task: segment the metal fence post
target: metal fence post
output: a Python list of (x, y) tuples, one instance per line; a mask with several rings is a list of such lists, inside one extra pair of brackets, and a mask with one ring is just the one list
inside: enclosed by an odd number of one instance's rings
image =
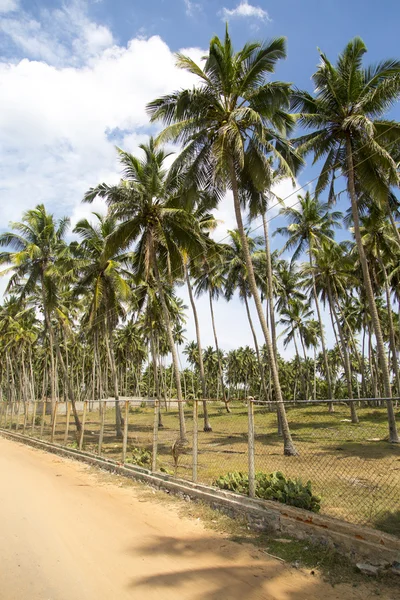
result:
[(54, 441), (56, 427), (57, 415), (57, 411), (58, 403), (57, 399), (54, 403), (53, 413), (52, 418), (51, 440), (51, 443), (55, 442)]
[(124, 464), (126, 459), (127, 449), (128, 430), (129, 418), (129, 401), (125, 401), (124, 427), (123, 436), (122, 457), (122, 463)]
[(193, 403), (193, 438), (192, 461), (192, 480), (195, 484), (197, 482), (198, 472), (198, 401), (196, 398)]
[(152, 464), (151, 469), (154, 473), (157, 469), (157, 463), (158, 441), (158, 434), (159, 416), (159, 412), (160, 408), (158, 399), (155, 399), (154, 404), (154, 409), (153, 432), (152, 455)]
[(106, 412), (106, 401), (102, 401), (100, 398), (99, 402), (100, 410), (100, 418), (101, 416), (100, 425), (99, 437), (98, 448), (98, 454), (101, 455), (104, 435), (105, 414)]
[(255, 434), (254, 429), (254, 404), (252, 399), (248, 399), (248, 465), (249, 487), (249, 496), (253, 499), (255, 496), (255, 457), (254, 438)]
[(66, 403), (66, 423), (64, 437), (64, 445), (66, 445), (68, 441), (69, 429), (70, 420), (71, 408), (71, 403), (72, 402), (68, 401)]
[(87, 400), (84, 401), (84, 402), (82, 419), (80, 437), (79, 442), (79, 450), (82, 450), (84, 438), (84, 432), (86, 416), (87, 406)]

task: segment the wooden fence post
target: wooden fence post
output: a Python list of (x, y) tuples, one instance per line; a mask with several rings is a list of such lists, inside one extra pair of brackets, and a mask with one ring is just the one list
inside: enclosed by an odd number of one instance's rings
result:
[(103, 400), (99, 399), (100, 413), (100, 428), (99, 435), (98, 450), (98, 454), (101, 455), (104, 435), (105, 414), (106, 412), (106, 401), (101, 401)]
[(158, 442), (158, 435), (159, 413), (158, 415), (160, 409), (159, 400), (155, 398), (154, 405), (154, 411), (153, 432), (152, 455), (152, 466), (151, 468), (152, 472), (156, 472), (157, 468), (157, 464)]
[(25, 435), (29, 409), (29, 402), (24, 402), (24, 415), (23, 430), (23, 434)]
[(42, 439), (44, 434), (44, 430), (46, 411), (46, 401), (44, 398), (42, 404), (43, 404), (42, 409), (42, 414), (41, 425), (40, 436)]
[(253, 400), (249, 399), (248, 402), (248, 460), (249, 492), (249, 496), (253, 499), (255, 496), (255, 457), (254, 438), (255, 434), (254, 429), (254, 405)]
[(13, 417), (14, 415), (15, 401), (13, 401), (11, 402), (10, 419), (9, 428), (11, 431), (12, 427)]
[(64, 436), (64, 442), (63, 440), (64, 445), (66, 445), (68, 441), (69, 429), (70, 420), (71, 408), (71, 403), (72, 402), (68, 401), (66, 403), (66, 424)]
[(33, 437), (35, 426), (36, 415), (37, 407), (37, 400), (34, 400), (33, 405), (33, 411), (31, 427), (31, 433)]
[(17, 405), (17, 414), (15, 430), (16, 432), (18, 429), (19, 425), (20, 409), (21, 401), (19, 401)]
[(127, 447), (128, 430), (129, 418), (129, 401), (125, 401), (124, 427), (123, 435), (122, 456), (122, 463), (124, 464), (126, 459)]
[(54, 404), (52, 419), (51, 439), (51, 443), (55, 442), (54, 441), (56, 426), (57, 417), (57, 413), (58, 401), (56, 400)]
[(85, 400), (83, 404), (82, 426), (81, 433), (79, 440), (79, 450), (82, 450), (83, 444), (83, 437), (85, 434), (85, 428), (86, 414), (87, 404), (87, 400)]
[(192, 461), (192, 480), (195, 484), (197, 482), (198, 472), (198, 401), (196, 398), (193, 403), (193, 438)]

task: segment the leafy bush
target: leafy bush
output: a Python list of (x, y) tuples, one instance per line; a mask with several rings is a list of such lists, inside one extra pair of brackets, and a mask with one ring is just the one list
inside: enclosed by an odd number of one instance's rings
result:
[[(294, 479), (286, 478), (281, 472), (277, 471), (270, 474), (260, 472), (256, 474), (256, 488), (255, 493), (257, 498), (276, 501), (319, 513), (321, 498), (312, 493), (311, 481), (309, 481), (304, 485), (300, 479)], [(240, 472), (232, 472), (224, 476), (220, 476), (213, 484), (220, 488), (242, 494), (248, 495), (249, 491), (249, 484), (248, 475)]]
[(151, 464), (151, 460), (152, 458), (151, 453), (144, 449), (137, 448), (133, 448), (132, 452), (132, 456), (126, 459), (126, 463), (131, 463), (141, 467), (146, 467)]

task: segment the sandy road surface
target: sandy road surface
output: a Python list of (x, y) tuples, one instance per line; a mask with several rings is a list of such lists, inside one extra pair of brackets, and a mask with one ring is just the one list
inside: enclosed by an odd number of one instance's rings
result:
[(343, 585), (333, 588), (316, 577), (291, 569), (249, 545), (242, 546), (229, 541), (223, 535), (205, 530), (200, 521), (180, 518), (175, 508), (143, 499), (135, 488), (122, 488), (112, 483), (105, 483), (95, 469), (0, 438), (0, 600), (186, 600), (315, 600), (366, 600), (370, 595), (367, 591)]

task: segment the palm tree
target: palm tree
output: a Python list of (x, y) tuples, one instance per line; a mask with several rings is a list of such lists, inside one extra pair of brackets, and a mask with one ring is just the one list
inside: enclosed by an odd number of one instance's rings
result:
[(174, 340), (172, 323), (165, 296), (165, 284), (172, 284), (177, 275), (183, 276), (183, 254), (194, 253), (200, 247), (197, 223), (189, 212), (180, 206), (180, 198), (173, 183), (168, 180), (164, 162), (168, 155), (161, 149), (156, 149), (152, 138), (149, 143), (140, 145), (145, 157), (141, 159), (119, 149), (120, 161), (124, 169), (125, 179), (115, 186), (109, 186), (103, 183), (88, 192), (84, 201), (91, 202), (98, 196), (105, 198), (114, 216), (121, 221), (116, 230), (108, 237), (105, 256), (112, 256), (116, 251), (128, 248), (132, 243), (136, 242), (134, 257), (132, 264), (134, 273), (138, 280), (153, 282), (157, 287), (163, 315), (165, 329), (172, 358), (179, 410), (180, 428), (180, 436), (182, 440), (186, 439), (186, 432), (178, 356)]
[(151, 102), (147, 107), (152, 121), (162, 121), (167, 127), (159, 136), (159, 142), (170, 140), (182, 143), (184, 147), (172, 170), (172, 174), (185, 168), (188, 185), (195, 183), (197, 187), (213, 190), (220, 195), (227, 187), (232, 190), (237, 226), (241, 237), (248, 274), (250, 291), (255, 303), (260, 323), (269, 352), (275, 392), (283, 428), (285, 454), (292, 455), (296, 452), (290, 433), (280, 385), (276, 358), (264, 313), (244, 229), (241, 204), (253, 191), (260, 193), (271, 187), (271, 165), (267, 159), (270, 154), (278, 161), (280, 168), (290, 177), (301, 162), (285, 136), (294, 124), (294, 118), (286, 112), (289, 106), (290, 84), (278, 82), (267, 82), (266, 76), (273, 71), (278, 60), (286, 57), (285, 38), (277, 38), (268, 43), (248, 43), (238, 52), (234, 52), (227, 26), (224, 42), (217, 37), (211, 39), (208, 56), (202, 68), (188, 57), (178, 54), (177, 65), (193, 74), (200, 80), (200, 84), (192, 89), (179, 91)]
[(336, 65), (332, 64), (325, 55), (321, 53), (321, 63), (313, 76), (316, 92), (314, 96), (307, 92), (296, 90), (292, 97), (293, 109), (300, 112), (299, 122), (302, 127), (315, 130), (297, 139), (301, 150), (305, 154), (313, 152), (315, 160), (326, 157), (316, 188), (317, 196), (330, 184), (330, 199), (334, 199), (334, 182), (337, 170), (346, 178), (354, 225), (354, 232), (363, 275), (364, 285), (376, 340), (378, 357), (383, 376), (388, 416), (389, 438), (392, 443), (399, 443), (391, 395), (390, 377), (381, 326), (367, 261), (361, 237), (357, 191), (364, 191), (379, 201), (387, 202), (388, 185), (399, 186), (399, 176), (397, 165), (388, 148), (399, 142), (400, 124), (380, 118), (400, 96), (400, 61), (386, 60), (374, 66), (363, 68), (362, 61), (367, 48), (361, 38), (353, 38), (340, 55)]
[(0, 253), (0, 264), (10, 264), (0, 275), (12, 273), (6, 291), (18, 290), (18, 298), (22, 301), (35, 292), (39, 293), (40, 308), (43, 314), (49, 342), (51, 397), (53, 403), (56, 398), (56, 375), (54, 353), (55, 348), (58, 361), (62, 369), (73, 411), (77, 434), (81, 432), (81, 425), (75, 404), (75, 397), (73, 387), (60, 347), (52, 319), (60, 317), (59, 304), (59, 294), (62, 278), (67, 279), (67, 274), (62, 272), (70, 257), (64, 240), (66, 231), (69, 225), (69, 220), (65, 218), (55, 221), (54, 217), (46, 211), (44, 205), (40, 204), (34, 209), (28, 210), (23, 214), (22, 221), (11, 224), (14, 231), (4, 233), (0, 235), (0, 247), (10, 247), (12, 251), (7, 250)]
[[(314, 252), (315, 262), (304, 267), (304, 272), (311, 275), (317, 295), (320, 294), (324, 303), (328, 302), (331, 313), (332, 325), (333, 329), (337, 328), (339, 336), (341, 355), (346, 378), (348, 395), (349, 399), (353, 399), (352, 380), (352, 372), (348, 347), (354, 340), (349, 341), (346, 337), (341, 321), (339, 298), (345, 296), (347, 290), (352, 288), (357, 282), (354, 274), (353, 261), (347, 253), (348, 247), (347, 243), (338, 244), (332, 240), (326, 239)], [(350, 402), (352, 422), (359, 423), (354, 402)]]
[[(252, 334), (257, 358), (261, 383), (264, 395), (266, 401), (268, 398), (265, 377), (257, 338), (249, 307), (248, 298), (250, 296), (246, 266), (242, 249), (241, 238), (238, 230), (228, 231), (230, 238), (230, 243), (225, 246), (224, 257), (225, 291), (225, 296), (228, 301), (233, 297), (235, 291), (238, 291), (240, 299), (244, 302), (247, 316)], [(258, 238), (251, 238), (246, 231), (248, 244), (253, 259), (256, 248), (262, 241)]]
[(113, 383), (116, 414), (116, 436), (122, 438), (122, 420), (119, 401), (118, 373), (116, 368), (113, 333), (120, 319), (125, 317), (124, 303), (128, 300), (130, 292), (126, 277), (127, 273), (121, 264), (128, 259), (125, 255), (116, 255), (105, 257), (106, 239), (116, 230), (117, 222), (113, 216), (102, 216), (97, 213), (93, 213), (97, 221), (94, 225), (86, 219), (79, 221), (76, 225), (74, 230), (81, 238), (80, 248), (82, 255), (79, 271), (80, 277), (75, 290), (77, 295), (88, 295), (89, 301), (86, 319), (90, 330), (94, 333), (95, 345), (95, 351), (98, 357), (98, 336), (104, 331), (104, 339)]
[[(321, 244), (325, 240), (333, 238), (334, 233), (333, 229), (340, 226), (339, 220), (341, 213), (329, 213), (329, 209), (328, 204), (322, 204), (317, 198), (313, 198), (308, 191), (304, 196), (298, 195), (299, 208), (287, 207), (281, 209), (280, 214), (284, 215), (289, 221), (289, 226), (278, 228), (276, 232), (288, 238), (282, 252), (294, 249), (292, 257), (292, 262), (297, 259), (304, 250), (308, 247), (310, 265), (312, 268), (313, 258), (313, 253)], [(321, 314), (314, 279), (312, 279), (313, 285), (312, 287), (315, 306), (320, 327), (320, 336), (327, 380), (329, 398), (333, 398), (330, 372), (327, 357), (325, 338)], [(333, 404), (329, 402), (329, 410), (333, 413)]]
[(198, 266), (195, 281), (195, 294), (197, 298), (204, 292), (208, 293), (211, 318), (214, 339), (218, 362), (218, 367), (222, 396), (227, 412), (230, 413), (229, 404), (227, 400), (221, 360), (213, 306), (213, 301), (218, 299), (222, 292), (224, 286), (223, 263), (223, 258), (224, 248), (216, 244), (208, 246), (202, 262)]

